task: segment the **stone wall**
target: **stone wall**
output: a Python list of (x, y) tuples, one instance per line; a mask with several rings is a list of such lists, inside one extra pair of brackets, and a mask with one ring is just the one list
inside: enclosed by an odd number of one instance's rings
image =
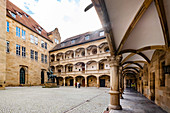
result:
[[(25, 85), (40, 85), (41, 83), (41, 71), (44, 70), (44, 74), (45, 82), (47, 81), (47, 75), (46, 73), (48, 69), (49, 65), (49, 50), (51, 50), (54, 45), (53, 44), (53, 43), (47, 40), (36, 33), (33, 32), (29, 29), (10, 18), (8, 17), (6, 17), (6, 21), (10, 22), (9, 23), (9, 32), (6, 32), (7, 37), (6, 40), (9, 41), (9, 53), (6, 53), (6, 58), (8, 59), (6, 65), (7, 68), (6, 69), (7, 76), (6, 77), (6, 85), (9, 86), (16, 86), (20, 85), (20, 69), (23, 68), (24, 68), (25, 72)], [(21, 38), (23, 37), (18, 37), (16, 35), (16, 26), (20, 28), (21, 30), (20, 32), (21, 36), (22, 36), (22, 29), (26, 31), (26, 38), (25, 40)], [(34, 55), (34, 59), (31, 59), (30, 56), (30, 51), (31, 49), (38, 52), (38, 61), (35, 60), (35, 52)], [(30, 35), (32, 35), (38, 38), (38, 45), (35, 44), (30, 42)], [(47, 63), (44, 62), (43, 64), (41, 61), (41, 54), (47, 55)], [(16, 44), (20, 45), (20, 55), (16, 55)], [(22, 57), (22, 46), (25, 47), (26, 47), (26, 57)], [(47, 43), (47, 49), (41, 47), (41, 41), (43, 41)]]
[(6, 0), (0, 0), (0, 27), (1, 25), (0, 30), (0, 56), (1, 54), (0, 58), (1, 56), (0, 61), (0, 89), (4, 89), (6, 80)]

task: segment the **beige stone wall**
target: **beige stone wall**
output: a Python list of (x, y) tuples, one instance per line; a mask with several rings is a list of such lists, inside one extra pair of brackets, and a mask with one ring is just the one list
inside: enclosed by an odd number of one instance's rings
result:
[[(151, 61), (150, 65), (145, 65), (144, 68), (143, 72), (143, 76), (141, 80), (138, 80), (138, 90), (141, 94), (143, 89), (143, 95), (150, 99), (152, 99), (154, 96), (155, 94), (155, 103), (160, 106), (165, 110), (168, 112), (170, 112), (170, 103), (169, 105), (170, 97), (170, 78), (169, 74), (166, 74), (165, 77), (165, 86), (160, 86), (160, 79), (162, 72), (162, 68), (161, 64), (164, 60), (165, 61), (165, 65), (169, 65), (170, 63), (170, 52), (169, 50), (165, 51), (161, 50), (156, 50), (154, 54)], [(153, 87), (153, 81), (152, 83), (153, 77), (153, 73), (155, 73), (155, 91)]]
[[(23, 66), (24, 67), (26, 74), (26, 78), (25, 85), (40, 85), (41, 83), (41, 71), (44, 70), (45, 81), (47, 81), (47, 77), (46, 72), (49, 66), (49, 52), (47, 51), (51, 50), (54, 45), (50, 42), (44, 38), (37, 34), (33, 32), (29, 29), (10, 18), (8, 17), (6, 17), (6, 21), (10, 22), (9, 23), (9, 32), (6, 32), (7, 37), (6, 40), (10, 42), (9, 46), (10, 52), (8, 53), (6, 53), (6, 58), (8, 59), (6, 65), (6, 74), (7, 72), (6, 80), (7, 86), (13, 86), (20, 85), (20, 70)], [(33, 61), (30, 57), (30, 51), (31, 49), (38, 52), (38, 61), (35, 61), (35, 53), (34, 55), (34, 59)], [(32, 35), (38, 38), (38, 45), (34, 45), (36, 44), (30, 42), (30, 35)], [(43, 64), (41, 61), (41, 54), (47, 55), (47, 63), (44, 62)], [(16, 44), (19, 44), (20, 46), (20, 56), (16, 55)], [(26, 57), (22, 57), (22, 46), (25, 47), (26, 47)], [(21, 37), (17, 37), (16, 34), (16, 26), (20, 28), (20, 33)], [(22, 39), (22, 29), (26, 31), (26, 40)], [(47, 49), (41, 47), (41, 41), (43, 41), (47, 43)]]
[(6, 0), (0, 0), (0, 27), (1, 25), (0, 30), (0, 56), (1, 54), (0, 59), (0, 89), (4, 89), (5, 85), (4, 82), (5, 84), (6, 78)]

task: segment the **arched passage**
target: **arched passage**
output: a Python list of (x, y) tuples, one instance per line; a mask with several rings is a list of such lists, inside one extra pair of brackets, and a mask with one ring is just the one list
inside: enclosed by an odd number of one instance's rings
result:
[(20, 71), (20, 84), (25, 84), (25, 72), (24, 68), (21, 68)]
[(76, 78), (76, 82), (78, 82), (82, 85), (81, 86), (85, 87), (85, 78), (82, 76), (77, 76)]
[(64, 86), (64, 84), (63, 77), (57, 77), (58, 79), (58, 85), (63, 86)]
[(69, 76), (65, 78), (66, 82), (65, 81), (65, 86), (73, 86), (74, 84), (74, 82), (73, 77)]
[(87, 86), (90, 87), (97, 87), (97, 80), (96, 76), (92, 75), (91, 75), (87, 77)]
[(110, 76), (107, 75), (103, 75), (99, 77), (100, 83), (100, 87), (110, 87)]

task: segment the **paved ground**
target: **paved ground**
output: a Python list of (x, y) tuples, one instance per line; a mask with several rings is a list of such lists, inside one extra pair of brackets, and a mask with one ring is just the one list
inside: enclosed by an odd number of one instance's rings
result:
[(7, 87), (6, 90), (0, 90), (0, 113), (101, 113), (106, 109), (108, 104), (109, 104), (109, 95), (108, 93), (109, 89), (107, 88), (102, 88), (96, 89), (98, 88), (83, 88), (77, 89), (73, 87), (69, 87), (51, 88), (31, 87)]
[(132, 89), (126, 89), (123, 95), (124, 99), (121, 99), (121, 102), (120, 100), (123, 110), (114, 110), (109, 113), (167, 113), (164, 111), (153, 102), (148, 99), (141, 94), (137, 92)]
[[(109, 97), (110, 97), (108, 93), (109, 89), (107, 88), (83, 88), (77, 89), (73, 87), (48, 88), (34, 87), (7, 87), (6, 90), (0, 90), (0, 113), (103, 113), (103, 112), (107, 107), (109, 103)], [(129, 89), (127, 89), (123, 95), (125, 99), (121, 99), (121, 103), (123, 110), (116, 110), (109, 112), (112, 113), (166, 113), (166, 112), (149, 100), (140, 94)]]

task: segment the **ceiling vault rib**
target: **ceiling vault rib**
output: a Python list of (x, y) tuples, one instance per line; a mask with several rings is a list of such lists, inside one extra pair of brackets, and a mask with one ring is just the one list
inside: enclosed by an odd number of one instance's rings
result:
[(134, 18), (127, 30), (123, 37), (123, 38), (116, 52), (116, 54), (120, 54), (118, 53), (122, 50), (123, 46), (125, 43), (130, 34), (136, 25), (137, 23), (145, 12), (146, 12), (147, 8), (149, 7), (153, 0), (145, 0), (140, 8)]
[(165, 13), (164, 5), (163, 4), (163, 0), (154, 0), (156, 6), (160, 21), (163, 33), (165, 42), (165, 45), (168, 49), (169, 46), (169, 42), (168, 44), (169, 41), (169, 37), (170, 39), (169, 35), (167, 21)]
[(126, 61), (128, 62), (124, 62), (122, 65), (123, 67), (123, 65), (127, 66), (125, 65), (129, 64), (132, 65), (130, 64), (135, 64), (136, 65), (142, 69), (144, 68), (140, 65), (140, 64), (133, 61)]

